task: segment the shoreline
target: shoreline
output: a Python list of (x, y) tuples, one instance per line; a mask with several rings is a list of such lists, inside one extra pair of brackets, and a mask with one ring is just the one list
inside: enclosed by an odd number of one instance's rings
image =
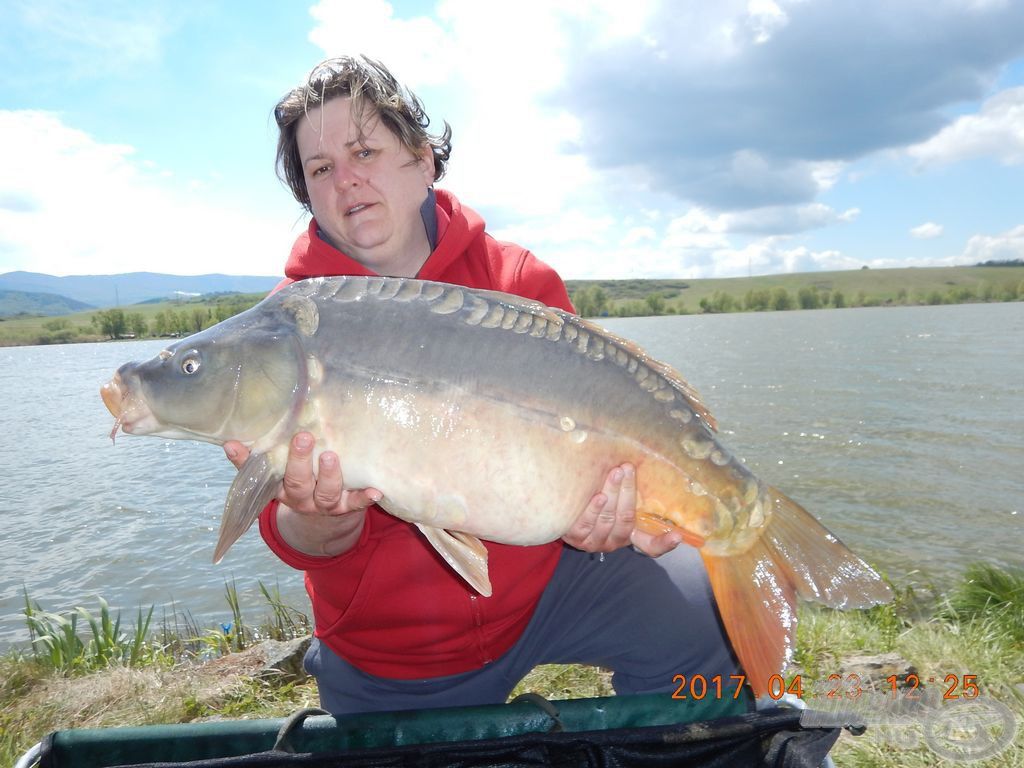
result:
[[(725, 278), (675, 279), (644, 278), (607, 280), (589, 279), (566, 279), (566, 287), (579, 314), (588, 318), (645, 317), (665, 315), (723, 314), (740, 312), (873, 307), (924, 306), (1024, 301), (1024, 263), (971, 266), (848, 270), (839, 272), (810, 272)], [(22, 346), (114, 340), (130, 334), (139, 339), (171, 338), (189, 335), (254, 305), (263, 295), (238, 293), (92, 309), (64, 315), (0, 315), (0, 346)]]
[[(682, 316), (694, 317), (714, 315), (765, 313), (783, 313), (787, 312), (871, 309), (922, 308), (937, 306), (1001, 305), (1024, 302), (1024, 293), (1020, 298), (929, 303), (901, 303), (893, 301), (878, 303), (847, 305), (841, 307), (829, 306), (747, 309), (740, 308), (724, 309), (711, 308), (697, 312), (665, 310), (653, 312), (638, 307), (635, 313), (628, 309), (612, 314), (594, 314), (580, 315), (586, 319), (598, 321), (638, 318)], [(31, 346), (54, 346), (66, 344), (93, 343), (109, 343), (131, 341), (147, 342), (163, 339), (170, 341), (186, 338), (190, 334), (164, 335), (127, 336), (111, 338), (96, 334), (77, 334), (71, 337), (46, 338), (41, 336), (34, 340), (21, 341), (5, 338), (2, 333), (3, 328), (0, 324), (0, 348), (7, 348)], [(15, 320), (25, 320), (25, 318), (0, 318), (0, 322)], [(33, 316), (30, 320), (41, 321), (44, 316)]]
[[(1024, 691), (1018, 686), (1024, 678), (1024, 570), (1004, 570), (982, 564), (971, 565), (955, 590), (923, 611), (922, 598), (911, 586), (895, 585), (895, 602), (866, 610), (843, 612), (802, 604), (793, 667), (786, 672), (787, 689), (798, 682), (809, 704), (826, 705), (830, 688), (851, 700), (859, 698), (871, 682), (877, 696), (885, 696), (889, 684), (913, 685), (954, 694), (949, 704), (977, 698), (1009, 708), (1018, 725), (1014, 742), (1003, 746), (987, 765), (1009, 766), (1024, 764)], [(0, 757), (10, 764), (49, 731), (68, 728), (188, 722), (211, 718), (284, 717), (299, 708), (316, 704), (315, 682), (290, 674), (267, 678), (252, 660), (253, 638), (266, 635), (306, 634), (309, 620), (293, 609), (272, 602), (273, 616), (253, 629), (237, 611), (242, 647), (231, 648), (231, 635), (217, 629), (196, 633), (192, 654), (173, 659), (164, 652), (170, 637), (162, 637), (163, 648), (151, 647), (133, 664), (108, 661), (93, 669), (54, 670), (28, 654), (7, 653), (0, 660)], [(905, 740), (895, 745), (886, 727), (874, 727), (864, 737), (843, 738), (834, 751), (842, 766), (932, 766), (935, 755), (922, 738), (909, 747)], [(531, 691), (553, 700), (611, 695), (609, 672), (581, 665), (548, 665), (534, 669), (512, 694)], [(204, 660), (194, 649), (223, 650)], [(876, 657), (853, 667), (853, 658), (873, 653)]]

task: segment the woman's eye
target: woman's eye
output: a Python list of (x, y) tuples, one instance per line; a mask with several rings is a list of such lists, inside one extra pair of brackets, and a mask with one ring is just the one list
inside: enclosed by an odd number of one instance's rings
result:
[(370, 157), (374, 152), (374, 150), (367, 148), (363, 148), (357, 153), (357, 157), (361, 159), (366, 159)]
[(312, 172), (312, 176), (316, 177), (320, 176), (329, 171), (329, 166), (324, 165), (317, 168)]
[(184, 359), (181, 364), (181, 371), (187, 375), (195, 374), (200, 369), (200, 359), (197, 357), (191, 357), (191, 356)]

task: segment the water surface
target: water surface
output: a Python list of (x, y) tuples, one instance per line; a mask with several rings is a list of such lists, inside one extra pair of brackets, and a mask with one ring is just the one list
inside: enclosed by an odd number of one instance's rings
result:
[[(678, 368), (698, 390), (718, 420), (722, 440), (755, 471), (806, 506), (858, 552), (893, 576), (949, 584), (966, 564), (978, 560), (1023, 567), (1024, 519), (1024, 303), (929, 307), (881, 308), (608, 320), (605, 325)], [(3, 405), (0, 494), (0, 645), (27, 640), (22, 615), (23, 589), (46, 609), (64, 611), (80, 605), (95, 611), (100, 595), (131, 618), (138, 606), (156, 605), (155, 621), (187, 609), (194, 620), (209, 626), (231, 618), (223, 596), (225, 581), (234, 578), (253, 619), (265, 613), (256, 582), (279, 586), (289, 603), (308, 609), (300, 575), (275, 560), (254, 530), (243, 536), (220, 566), (211, 563), (222, 504), (235, 472), (218, 446), (121, 435), (114, 446), (108, 437), (113, 421), (98, 398), (99, 387), (123, 361), (155, 355), (162, 341), (0, 348), (0, 401)]]

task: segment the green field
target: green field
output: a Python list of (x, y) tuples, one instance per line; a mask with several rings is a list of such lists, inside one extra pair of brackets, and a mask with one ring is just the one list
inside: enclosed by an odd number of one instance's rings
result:
[[(690, 280), (569, 280), (567, 284), (580, 314), (617, 316), (835, 307), (909, 305), (1024, 300), (1024, 270), (1019, 266), (965, 266), (961, 267), (922, 268), (796, 273), (748, 277)], [(598, 288), (605, 294), (606, 305), (602, 308), (589, 306), (588, 301)], [(788, 298), (777, 308), (774, 303), (783, 292)], [(766, 293), (768, 302), (757, 302)]]
[[(1024, 266), (968, 266), (960, 267), (892, 269), (797, 273), (747, 277), (691, 280), (673, 279), (571, 280), (566, 282), (577, 310), (584, 316), (621, 316), (786, 310), (875, 306), (914, 305), (1024, 300)], [(187, 335), (255, 304), (262, 297), (258, 294), (228, 294), (189, 300), (138, 304), (119, 308), (127, 316), (135, 316), (138, 329), (129, 324), (119, 336), (145, 337)], [(54, 317), (21, 317), (0, 319), (0, 346), (99, 341), (113, 337), (92, 319), (111, 310), (95, 310)], [(163, 312), (163, 328), (158, 321)]]
[[(138, 315), (145, 327), (142, 333), (134, 332), (129, 322), (120, 337), (138, 338), (188, 335), (211, 325), (253, 305), (263, 298), (263, 294), (224, 294), (204, 298), (143, 303), (119, 307), (126, 318)], [(53, 317), (39, 316), (8, 318), (0, 318), (0, 346), (10, 346), (101, 341), (111, 339), (111, 334), (103, 331), (102, 324), (94, 323), (93, 317), (101, 318), (110, 309), (81, 312)], [(166, 329), (159, 328), (159, 319), (162, 313)]]

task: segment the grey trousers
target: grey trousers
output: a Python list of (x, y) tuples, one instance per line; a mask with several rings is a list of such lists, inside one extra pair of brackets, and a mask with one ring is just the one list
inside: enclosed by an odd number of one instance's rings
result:
[(403, 680), (381, 678), (362, 672), (315, 639), (304, 659), (305, 669), (317, 679), (322, 707), (335, 715), (354, 713), (504, 703), (514, 686), (536, 665), (547, 663), (578, 663), (599, 665), (613, 670), (612, 684), (618, 694), (673, 692), (678, 688), (674, 675), (703, 675), (708, 681), (720, 674), (724, 683), (739, 669), (718, 619), (703, 565), (695, 549), (684, 545), (656, 560), (626, 548), (601, 557), (565, 547), (555, 572), (520, 640), (502, 657), (484, 667), (461, 674), (425, 679)]

